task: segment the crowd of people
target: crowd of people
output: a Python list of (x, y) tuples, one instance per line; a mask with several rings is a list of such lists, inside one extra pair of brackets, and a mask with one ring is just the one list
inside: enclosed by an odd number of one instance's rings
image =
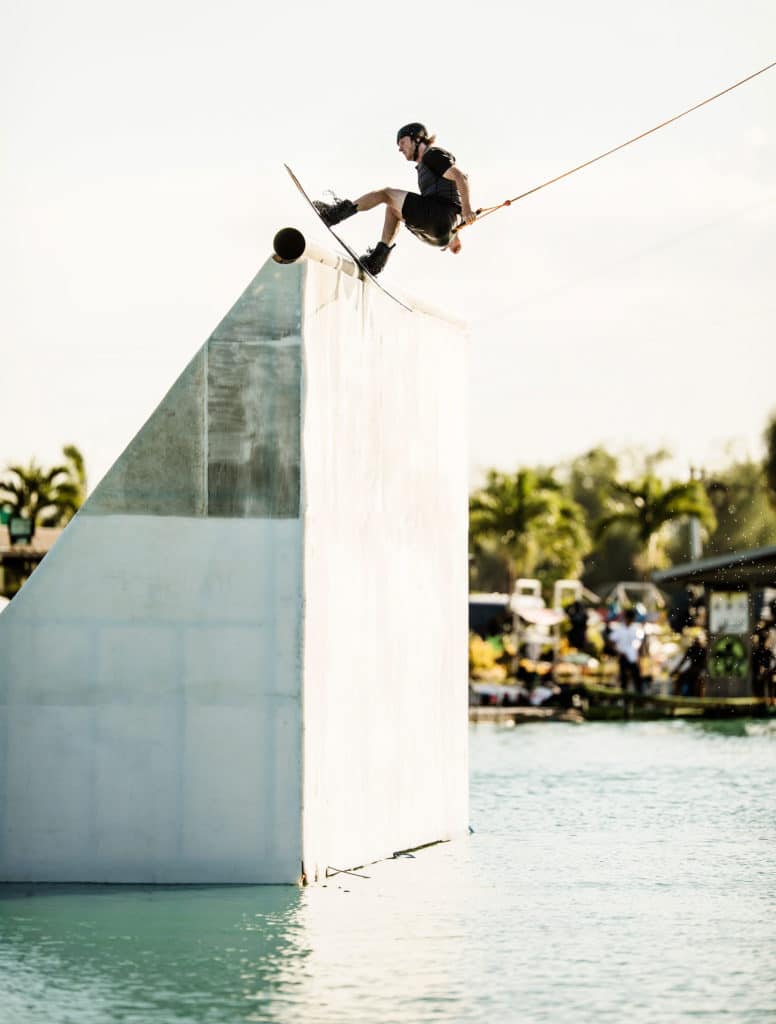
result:
[[(611, 682), (614, 668), (621, 690), (639, 695), (654, 693), (692, 698), (714, 695), (718, 689), (710, 684), (720, 675), (721, 641), (736, 641), (736, 666), (721, 675), (751, 679), (751, 695), (757, 698), (776, 699), (776, 599), (764, 601), (764, 595), (755, 596), (756, 622), (747, 645), (745, 636), (712, 636), (710, 645), (705, 596), (700, 592), (681, 596), (669, 614), (649, 614), (645, 605), (613, 602), (606, 609), (594, 609), (578, 597), (563, 608), (562, 638), (542, 645), (536, 630), (521, 635), (508, 608), (504, 608), (500, 619), (478, 629), (480, 646), (491, 653), (495, 674), (479, 674), (476, 665), (470, 666), (473, 678), (506, 684), (510, 692), (502, 697), (507, 703), (544, 704), (563, 704), (568, 687), (597, 677)], [(502, 640), (497, 654), (492, 648), (498, 638)]]
[[(611, 614), (604, 625), (604, 653), (618, 658), (620, 684), (622, 689), (644, 694), (649, 680), (648, 670), (650, 638), (646, 626), (647, 615), (636, 607), (628, 607), (619, 615)], [(681, 605), (680, 628), (685, 644), (678, 659), (671, 668), (672, 693), (677, 696), (700, 697), (705, 695), (708, 666), (708, 635), (706, 629), (705, 607), (692, 596)], [(776, 598), (761, 607), (759, 617), (750, 638), (751, 652), (752, 695), (759, 698), (776, 697)], [(569, 645), (584, 651), (587, 614), (583, 605), (577, 601), (567, 607)]]

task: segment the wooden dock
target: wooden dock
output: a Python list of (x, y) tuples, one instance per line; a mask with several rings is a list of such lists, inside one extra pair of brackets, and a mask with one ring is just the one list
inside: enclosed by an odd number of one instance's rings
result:
[(469, 706), (469, 721), (473, 723), (483, 722), (519, 724), (543, 721), (578, 722), (591, 721), (656, 720), (666, 718), (693, 718), (722, 719), (752, 717), (761, 718), (776, 716), (776, 703), (760, 698), (748, 697), (726, 698), (717, 697), (701, 698), (656, 695), (625, 692), (618, 688), (586, 684), (574, 688), (581, 698), (579, 705), (570, 708), (497, 705)]
[(584, 715), (578, 710), (574, 708), (487, 705), (485, 706), (469, 706), (469, 722), (474, 723), (484, 722), (522, 724), (541, 721), (554, 721), (578, 723), (584, 721)]
[(584, 695), (584, 717), (589, 720), (657, 719), (669, 717), (678, 718), (715, 718), (720, 719), (736, 717), (768, 717), (776, 712), (773, 702), (754, 697), (690, 697), (641, 694), (587, 683), (583, 685)]

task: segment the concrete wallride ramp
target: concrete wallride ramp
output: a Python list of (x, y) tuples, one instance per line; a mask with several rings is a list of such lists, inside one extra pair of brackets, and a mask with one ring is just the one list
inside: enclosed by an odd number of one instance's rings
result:
[(325, 252), (308, 251), (308, 258), (287, 266), (268, 261), (123, 453), (24, 588), (0, 617), (0, 880), (163, 883), (296, 882), (466, 832), (467, 810), (465, 339), (461, 327), (425, 311), (407, 312), (378, 290), (354, 277), (352, 264)]

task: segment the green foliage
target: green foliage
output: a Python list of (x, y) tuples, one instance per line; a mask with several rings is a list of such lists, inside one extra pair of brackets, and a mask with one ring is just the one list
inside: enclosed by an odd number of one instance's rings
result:
[(86, 498), (86, 474), (83, 456), (75, 446), (69, 445), (63, 449), (65, 463), (47, 469), (41, 466), (33, 459), (26, 465), (9, 465), (6, 470), (10, 475), (0, 481), (0, 503), (11, 507), (12, 515), (25, 517), (32, 522), (32, 536), (37, 526), (64, 526), (72, 517)]
[(590, 539), (584, 523), (584, 513), (549, 471), (543, 470), (520, 469), (516, 474), (506, 474), (490, 469), (485, 486), (472, 495), (470, 503), (470, 545), (474, 587), (483, 583), (478, 577), (479, 560), (488, 560), (491, 566), (498, 559), (507, 571), (505, 590), (511, 590), (515, 577), (536, 576), (549, 585), (554, 579), (577, 574), (581, 569), (581, 560), (590, 547)]
[(651, 570), (667, 564), (666, 542), (669, 538), (667, 527), (686, 517), (697, 517), (708, 533), (713, 532), (716, 527), (716, 519), (710, 502), (701, 482), (697, 480), (666, 483), (651, 471), (636, 479), (622, 482), (617, 480), (611, 481), (609, 509), (596, 524), (595, 536), (598, 540), (615, 525), (623, 527), (635, 536), (640, 550), (635, 564), (646, 576)]
[(41, 525), (50, 526), (61, 526), (66, 524), (75, 514), (86, 499), (87, 493), (87, 479), (84, 456), (75, 445), (65, 445), (62, 450), (65, 461), (66, 476), (60, 477), (57, 483), (54, 499), (55, 510), (41, 521)]
[(491, 539), (481, 536), (475, 538), (470, 535), (469, 572), (470, 591), (489, 593), (494, 592), (506, 593), (511, 591), (514, 579), (509, 556)]
[[(567, 486), (570, 496), (584, 511), (588, 529), (592, 534), (597, 523), (607, 512), (612, 481), (618, 477), (620, 468), (618, 458), (600, 446), (573, 459), (565, 468), (568, 482)], [(603, 537), (599, 537), (591, 551), (585, 556), (581, 578), (592, 591), (597, 592), (620, 580), (633, 579), (636, 574), (635, 561), (638, 554), (638, 544), (634, 536), (626, 528), (615, 526), (611, 527)]]
[(776, 411), (770, 417), (765, 432), (766, 455), (764, 462), (764, 472), (770, 501), (774, 508), (776, 508)]
[(770, 504), (766, 472), (761, 464), (750, 460), (734, 462), (704, 484), (717, 519), (717, 528), (706, 543), (704, 553), (711, 556), (725, 554), (744, 549), (776, 544), (776, 514)]
[(568, 466), (568, 489), (572, 498), (584, 509), (589, 524), (597, 522), (606, 511), (610, 490), (611, 481), (617, 477), (619, 472), (619, 459), (601, 447), (597, 447), (574, 459)]
[[(523, 468), (511, 474), (490, 470), (485, 487), (472, 494), (470, 563), (472, 589), (509, 591), (518, 576), (537, 576), (545, 586), (562, 576), (579, 577), (591, 589), (600, 593), (609, 584), (648, 575), (653, 568), (686, 561), (690, 558), (689, 523), (694, 516), (701, 523), (705, 556), (776, 544), (776, 413), (765, 431), (768, 453), (763, 464), (748, 460), (733, 461), (713, 478), (666, 482), (659, 474), (659, 466), (670, 454), (665, 451), (625, 453), (619, 458), (600, 446), (578, 456), (555, 472), (542, 468)], [(627, 477), (622, 471), (623, 462), (632, 468)]]

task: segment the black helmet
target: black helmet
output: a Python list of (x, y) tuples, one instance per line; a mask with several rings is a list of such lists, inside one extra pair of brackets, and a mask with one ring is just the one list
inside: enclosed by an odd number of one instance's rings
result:
[(423, 124), (416, 122), (412, 122), (401, 127), (397, 133), (397, 145), (402, 137), (409, 137), (414, 140), (428, 138), (428, 133), (426, 128)]

